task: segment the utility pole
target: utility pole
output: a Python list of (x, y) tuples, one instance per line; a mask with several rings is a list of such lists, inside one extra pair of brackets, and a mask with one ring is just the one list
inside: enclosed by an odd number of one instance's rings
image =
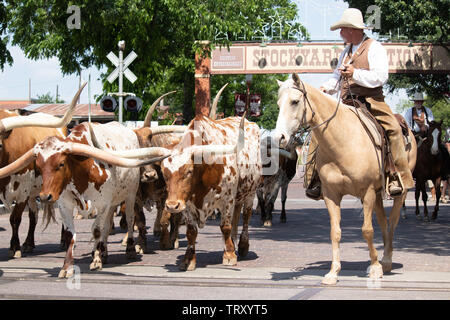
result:
[(59, 99), (58, 98), (59, 94), (58, 93), (58, 84), (56, 87), (56, 94), (55, 103), (58, 103)]

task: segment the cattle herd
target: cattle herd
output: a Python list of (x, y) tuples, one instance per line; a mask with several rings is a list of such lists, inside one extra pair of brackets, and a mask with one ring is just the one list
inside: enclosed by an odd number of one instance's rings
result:
[[(196, 266), (195, 245), (198, 229), (204, 226), (208, 217), (220, 211), (220, 227), (224, 241), (223, 265), (233, 265), (237, 263), (236, 247), (238, 224), (242, 211), (243, 225), (237, 249), (239, 256), (245, 256), (249, 249), (248, 226), (256, 193), (264, 225), (271, 225), (271, 213), (279, 188), (282, 188), (283, 208), (282, 222), (286, 221), (284, 206), (287, 185), (295, 174), (297, 159), (294, 143), (291, 150), (281, 150), (272, 146), (269, 133), (261, 141), (260, 127), (244, 118), (234, 117), (215, 120), (218, 96), (214, 101), (210, 116), (198, 115), (186, 126), (166, 126), (150, 127), (151, 116), (157, 104), (167, 93), (155, 101), (148, 111), (143, 127), (132, 130), (114, 121), (104, 124), (84, 122), (68, 130), (68, 126), (84, 84), (78, 91), (64, 117), (59, 118), (39, 113), (21, 117), (15, 112), (0, 110), (1, 159), (0, 178), (0, 198), (6, 207), (11, 210), (10, 221), (12, 229), (9, 256), (19, 258), (23, 252), (32, 252), (34, 247), (34, 232), (37, 221), (38, 208), (42, 207), (47, 225), (55, 216), (55, 206), (59, 208), (62, 224), (61, 245), (67, 253), (59, 277), (70, 277), (73, 273), (76, 233), (73, 216), (75, 211), (85, 216), (94, 208), (97, 214), (92, 226), (93, 244), (91, 270), (101, 269), (108, 257), (107, 244), (115, 212), (120, 207), (123, 214), (122, 224), (128, 231), (124, 241), (127, 257), (132, 258), (146, 251), (146, 228), (143, 208), (157, 207), (154, 234), (159, 235), (161, 249), (177, 248), (180, 219), (184, 218), (188, 245), (179, 269), (192, 271)], [(30, 221), (28, 235), (24, 243), (20, 245), (18, 233), (23, 211), (28, 205)], [(135, 225), (139, 232), (136, 242), (133, 236)]]

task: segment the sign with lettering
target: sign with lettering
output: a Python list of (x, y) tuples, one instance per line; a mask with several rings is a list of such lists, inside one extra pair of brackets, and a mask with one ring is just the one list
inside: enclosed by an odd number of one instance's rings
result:
[[(267, 73), (331, 73), (336, 67), (339, 56), (345, 48), (343, 44), (329, 43), (306, 43), (299, 46), (295, 43), (282, 43), (280, 44), (268, 44), (264, 46), (257, 44), (235, 44), (230, 47), (230, 51), (225, 47), (217, 48), (212, 52), (211, 67), (211, 74), (244, 74)], [(387, 52), (390, 73), (450, 73), (450, 60), (448, 56), (448, 48), (426, 44), (405, 44), (383, 43)]]

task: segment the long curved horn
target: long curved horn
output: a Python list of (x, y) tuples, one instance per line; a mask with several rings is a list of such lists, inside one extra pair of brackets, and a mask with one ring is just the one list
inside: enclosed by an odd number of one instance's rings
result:
[(118, 157), (102, 150), (93, 147), (88, 145), (77, 143), (68, 143), (69, 150), (71, 154), (74, 154), (93, 158), (100, 161), (116, 166), (129, 168), (136, 167), (144, 166), (155, 162), (160, 161), (169, 156), (167, 155), (163, 156), (145, 160), (129, 159)]
[(174, 125), (161, 125), (163, 126), (151, 127), (150, 130), (152, 135), (156, 134), (167, 133), (183, 133), (186, 131), (187, 127), (188, 126)]
[(238, 139), (235, 145), (210, 145), (196, 146), (194, 153), (213, 153), (226, 154), (239, 153), (243, 149), (245, 142), (245, 132), (244, 127), (246, 115), (247, 111), (245, 111), (241, 119), (239, 129)]
[(164, 97), (168, 95), (176, 92), (176, 89), (175, 91), (171, 91), (167, 93), (164, 94), (154, 101), (147, 113), (145, 118), (143, 127), (149, 127), (151, 121), (152, 115), (155, 109), (158, 104)]
[(88, 127), (90, 134), (92, 143), (94, 147), (100, 149), (104, 150), (104, 149), (100, 144), (98, 141), (93, 129), (92, 124), (89, 122), (87, 122)]
[(70, 122), (75, 111), (76, 103), (84, 87), (86, 86), (87, 82), (85, 82), (80, 88), (75, 95), (70, 105), (65, 114), (62, 118), (37, 113), (28, 116), (24, 116), (10, 117), (0, 120), (0, 133), (6, 132), (16, 128), (33, 126), (31, 127), (46, 127), (57, 128), (66, 126)]
[(213, 104), (210, 111), (209, 117), (214, 120), (216, 119), (217, 106), (218, 102), (219, 99), (222, 93), (226, 87), (229, 83), (226, 83), (218, 92), (215, 97), (213, 101)]
[(28, 166), (31, 162), (35, 160), (36, 157), (34, 152), (34, 148), (32, 148), (15, 161), (4, 167), (0, 168), (0, 179), (4, 178), (13, 174), (19, 171)]
[(170, 152), (167, 148), (161, 147), (149, 147), (147, 148), (141, 148), (128, 150), (116, 151), (106, 151), (109, 153), (115, 156), (123, 158), (146, 158), (170, 156)]

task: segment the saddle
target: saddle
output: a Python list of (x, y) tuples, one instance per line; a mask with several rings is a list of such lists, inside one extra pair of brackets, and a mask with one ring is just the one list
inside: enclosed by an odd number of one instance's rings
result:
[[(381, 151), (381, 159), (378, 159), (380, 168), (380, 172), (383, 176), (383, 183), (386, 182), (383, 188), (388, 195), (389, 193), (387, 187), (389, 185), (389, 181), (394, 178), (399, 178), (400, 183), (403, 184), (394, 164), (394, 160), (390, 151), (388, 138), (383, 128), (372, 114), (370, 111), (371, 107), (364, 97), (354, 96), (341, 100), (347, 105), (354, 106), (356, 110), (352, 110), (357, 116), (375, 147)], [(402, 133), (406, 142), (406, 145), (410, 144), (410, 141), (407, 123), (403, 117), (398, 114), (394, 114), (402, 130)]]

